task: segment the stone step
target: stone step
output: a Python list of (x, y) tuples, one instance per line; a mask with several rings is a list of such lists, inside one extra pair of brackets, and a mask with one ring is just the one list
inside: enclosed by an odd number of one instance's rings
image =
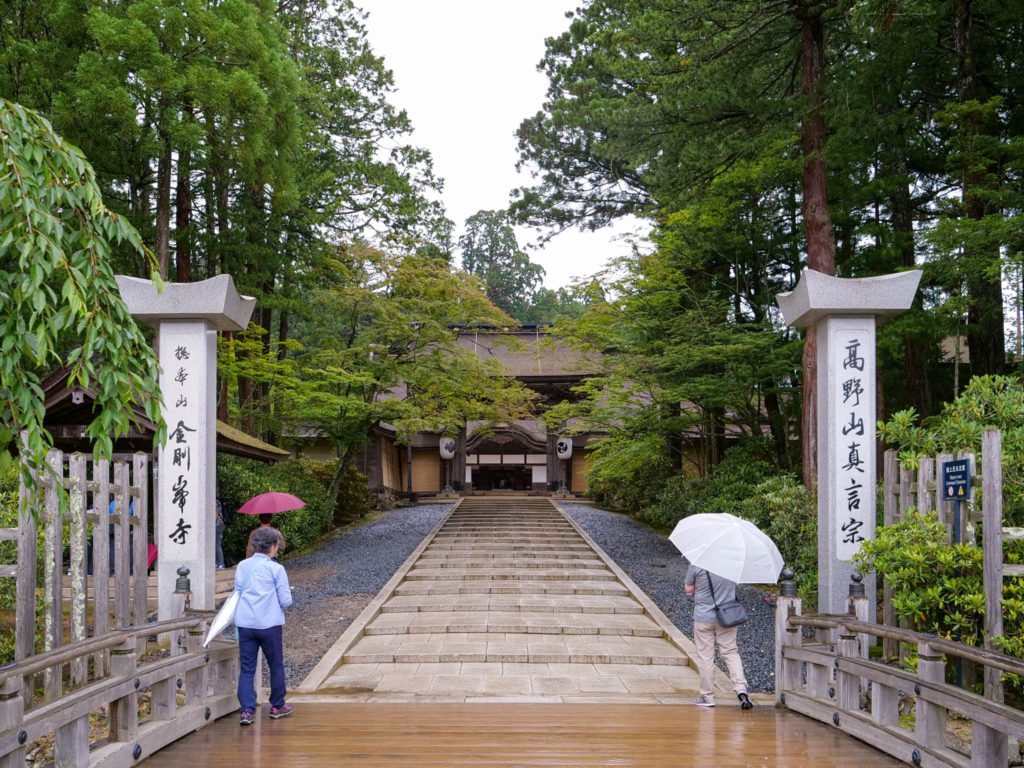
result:
[(578, 560), (592, 560), (600, 562), (589, 548), (583, 548), (575, 550), (560, 549), (542, 550), (523, 549), (509, 550), (503, 547), (485, 548), (471, 547), (455, 550), (448, 548), (439, 550), (429, 546), (421, 555), (419, 562), (423, 563), (437, 561), (483, 561), (487, 558), (502, 558), (520, 561), (538, 561), (556, 557), (559, 561)]
[(435, 536), (434, 542), (442, 544), (472, 544), (476, 543), (491, 544), (508, 544), (512, 545), (519, 544), (523, 545), (530, 544), (577, 544), (583, 540), (576, 533), (566, 534), (538, 536), (529, 535), (499, 534), (492, 535), (486, 534), (447, 534), (442, 531)]
[(434, 697), (455, 695), (496, 696), (612, 696), (632, 694), (628, 701), (635, 702), (637, 696), (685, 696), (689, 702), (697, 695), (697, 680), (694, 672), (685, 666), (664, 665), (572, 664), (527, 664), (511, 662), (446, 662), (441, 663), (351, 664), (342, 665), (321, 687), (320, 693), (343, 695), (375, 694), (384, 696), (403, 694)]
[(565, 615), (525, 611), (516, 612), (494, 611), (485, 613), (478, 611), (453, 611), (422, 613), (383, 613), (374, 618), (364, 630), (365, 635), (479, 633), (506, 633), (568, 635), (599, 635), (649, 637), (663, 637), (665, 632), (647, 616), (634, 614), (586, 614), (580, 613)]
[(467, 569), (480, 568), (509, 569), (577, 569), (581, 568), (600, 569), (604, 567), (603, 561), (595, 558), (585, 559), (581, 556), (565, 558), (517, 556), (497, 553), (489, 556), (448, 558), (423, 556), (417, 562), (417, 568), (463, 568)]
[(481, 535), (496, 536), (530, 536), (534, 537), (554, 535), (578, 535), (573, 529), (562, 526), (552, 526), (548, 528), (537, 526), (519, 526), (511, 525), (505, 526), (471, 525), (445, 526), (441, 532), (446, 536), (456, 535), (467, 536), (477, 536)]
[(393, 595), (381, 608), (381, 613), (418, 613), (460, 611), (477, 611), (485, 613), (490, 611), (579, 614), (611, 614), (628, 615), (643, 614), (643, 607), (632, 596), (604, 595), (570, 595), (562, 596), (504, 595), (484, 596), (476, 595), (445, 594), (432, 596), (414, 595)]
[(399, 595), (488, 594), (537, 595), (629, 595), (627, 588), (617, 581), (535, 581), (515, 580), (427, 581), (403, 582), (396, 588), (395, 593)]
[(440, 635), (368, 635), (359, 639), (343, 656), (344, 663), (405, 663), (488, 662), (610, 664), (684, 666), (688, 664), (688, 658), (673, 644), (664, 638), (646, 637), (626, 637), (606, 635), (549, 635), (518, 633), (455, 633)]
[(471, 550), (489, 551), (494, 550), (517, 550), (530, 552), (567, 551), (577, 551), (592, 552), (592, 548), (578, 537), (559, 537), (557, 541), (552, 541), (547, 537), (535, 537), (531, 542), (525, 542), (518, 540), (507, 540), (499, 542), (460, 541), (459, 537), (451, 537), (446, 540), (435, 537), (424, 551), (451, 550), (458, 550), (462, 551)]
[(484, 580), (491, 581), (514, 580), (547, 581), (563, 581), (573, 579), (583, 579), (595, 581), (616, 581), (616, 575), (608, 569), (588, 568), (428, 568), (414, 566), (405, 576), (405, 581), (469, 581)]

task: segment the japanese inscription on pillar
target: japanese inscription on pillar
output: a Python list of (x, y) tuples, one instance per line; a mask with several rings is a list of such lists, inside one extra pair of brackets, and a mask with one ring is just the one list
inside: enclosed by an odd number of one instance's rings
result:
[(876, 451), (875, 406), (875, 345), (874, 322), (872, 318), (857, 318), (834, 323), (829, 342), (829, 380), (834, 390), (829, 398), (833, 411), (830, 418), (831, 434), (821, 437), (832, 441), (831, 452), (834, 476), (832, 507), (836, 552), (838, 560), (849, 561), (859, 550), (863, 542), (874, 536), (875, 458)]
[(201, 395), (203, 351), (200, 345), (204, 343), (203, 329), (200, 323), (198, 332), (165, 332), (160, 338), (162, 375), (161, 386), (165, 401), (167, 428), (167, 440), (162, 451), (160, 470), (163, 480), (159, 487), (165, 498), (161, 499), (161, 509), (166, 516), (159, 545), (162, 554), (165, 550), (176, 561), (198, 558), (197, 535), (203, 495), (199, 488), (201, 471), (206, 451), (199, 443), (206, 405)]

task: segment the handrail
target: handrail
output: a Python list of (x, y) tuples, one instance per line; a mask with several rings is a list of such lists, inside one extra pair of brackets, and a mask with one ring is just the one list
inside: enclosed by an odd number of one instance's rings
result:
[(817, 614), (819, 615), (791, 615), (788, 620), (791, 625), (827, 629), (836, 629), (843, 627), (856, 633), (869, 634), (915, 645), (928, 644), (933, 650), (992, 667), (997, 667), (1014, 674), (1024, 675), (1024, 660), (1004, 654), (968, 645), (937, 636), (894, 627), (889, 627), (857, 620), (851, 615)]
[(24, 677), (87, 655), (118, 646), (124, 643), (126, 638), (142, 635), (159, 634), (198, 626), (204, 618), (197, 616), (187, 616), (181, 618), (166, 620), (154, 623), (120, 629), (70, 645), (62, 646), (11, 664), (0, 667), (0, 684), (13, 677)]

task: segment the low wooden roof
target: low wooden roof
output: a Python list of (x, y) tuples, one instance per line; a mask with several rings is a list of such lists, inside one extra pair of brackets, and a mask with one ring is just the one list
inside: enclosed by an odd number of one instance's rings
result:
[[(42, 383), (45, 409), (44, 427), (52, 434), (55, 447), (68, 452), (78, 451), (86, 453), (92, 452), (92, 445), (87, 436), (87, 427), (94, 417), (94, 404), (97, 390), (76, 385), (68, 386), (69, 371), (64, 367), (50, 374)], [(216, 444), (218, 452), (269, 462), (281, 461), (290, 457), (290, 452), (260, 440), (218, 419)], [(127, 433), (114, 442), (114, 453), (152, 452), (155, 425), (137, 404), (132, 404), (134, 422)]]

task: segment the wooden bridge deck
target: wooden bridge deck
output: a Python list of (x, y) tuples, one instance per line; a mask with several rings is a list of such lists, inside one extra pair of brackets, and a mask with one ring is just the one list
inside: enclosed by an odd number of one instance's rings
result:
[(231, 715), (171, 745), (144, 762), (146, 768), (179, 768), (186, 765), (211, 765), (227, 768), (316, 768), (320, 766), (476, 766), (499, 768), (546, 766), (692, 766), (788, 768), (827, 766), (834, 768), (887, 768), (903, 764), (836, 730), (796, 714), (764, 706), (749, 712), (724, 706), (711, 710), (694, 707), (637, 704), (411, 703), (300, 703), (291, 717), (271, 722), (264, 706), (253, 726), (241, 727)]

